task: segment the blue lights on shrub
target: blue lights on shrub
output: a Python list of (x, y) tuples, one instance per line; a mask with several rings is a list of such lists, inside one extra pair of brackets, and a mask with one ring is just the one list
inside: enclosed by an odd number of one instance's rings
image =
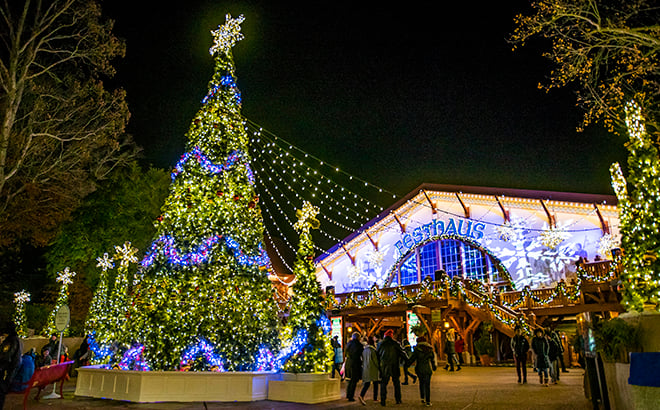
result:
[(197, 344), (189, 347), (183, 354), (181, 360), (181, 367), (191, 366), (196, 359), (200, 356), (202, 357), (208, 370), (219, 372), (225, 372), (224, 363), (220, 355), (216, 353), (214, 348), (207, 340), (200, 338)]

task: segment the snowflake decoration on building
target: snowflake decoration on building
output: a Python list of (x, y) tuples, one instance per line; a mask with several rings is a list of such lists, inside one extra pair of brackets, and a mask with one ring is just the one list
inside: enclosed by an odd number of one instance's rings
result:
[(96, 258), (97, 262), (98, 262), (96, 266), (101, 268), (104, 272), (110, 269), (114, 268), (114, 266), (113, 259), (109, 257), (108, 253), (104, 253), (102, 257), (98, 257)]
[(496, 228), (496, 230), (498, 234), (499, 239), (500, 239), (506, 242), (510, 241), (514, 236), (515, 235), (515, 231), (513, 227), (509, 221), (506, 221), (501, 225)]
[(598, 246), (598, 253), (603, 256), (607, 257), (611, 257), (611, 250), (619, 246), (619, 241), (614, 238), (611, 234), (607, 233), (602, 236), (599, 241)]
[(373, 250), (367, 255), (367, 259), (369, 263), (374, 265), (374, 266), (378, 267), (382, 266), (385, 257), (385, 253), (378, 250)]
[(217, 30), (212, 30), (211, 33), (214, 39), (214, 45), (209, 50), (210, 54), (213, 55), (220, 51), (225, 52), (229, 51), (236, 43), (244, 38), (243, 34), (240, 32), (241, 28), (240, 24), (244, 21), (244, 16), (240, 15), (236, 19), (232, 19), (231, 14), (226, 14), (226, 21), (224, 25), (220, 25)]
[(131, 242), (126, 241), (123, 246), (115, 246), (116, 253), (114, 256), (115, 258), (120, 260), (120, 267), (125, 268), (131, 263), (137, 263), (138, 261), (136, 255), (139, 249), (132, 247)]
[(28, 291), (23, 290), (22, 291), (14, 293), (14, 303), (18, 304), (19, 305), (29, 302), (31, 299), (31, 295)]
[(347, 270), (347, 274), (348, 278), (352, 281), (354, 281), (358, 280), (361, 275), (361, 271), (357, 265), (355, 264), (351, 264)]
[(551, 249), (554, 249), (562, 243), (570, 234), (556, 227), (549, 227), (545, 226), (539, 237), (543, 245)]
[(58, 275), (56, 279), (57, 282), (60, 282), (64, 285), (69, 285), (73, 283), (73, 278), (76, 274), (76, 272), (70, 270), (67, 266), (63, 271), (59, 272), (58, 271)]

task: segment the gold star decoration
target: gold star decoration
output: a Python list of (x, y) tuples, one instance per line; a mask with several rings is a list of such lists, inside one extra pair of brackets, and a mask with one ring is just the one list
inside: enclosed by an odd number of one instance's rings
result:
[(296, 211), (296, 215), (298, 220), (294, 225), (294, 229), (299, 231), (308, 232), (312, 229), (319, 229), (320, 223), (316, 217), (319, 212), (319, 208), (314, 206), (308, 201), (304, 201), (302, 209)]
[(214, 38), (214, 44), (209, 51), (211, 55), (213, 55), (219, 52), (228, 52), (236, 43), (244, 38), (243, 34), (240, 32), (241, 30), (240, 24), (244, 21), (244, 16), (242, 15), (235, 19), (232, 19), (231, 15), (227, 13), (225, 24), (218, 26), (218, 29), (211, 31)]

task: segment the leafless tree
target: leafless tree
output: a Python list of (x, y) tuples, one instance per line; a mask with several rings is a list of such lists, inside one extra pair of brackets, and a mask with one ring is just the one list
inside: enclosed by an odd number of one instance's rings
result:
[(574, 86), (577, 91), (578, 104), (585, 110), (583, 126), (600, 120), (611, 130), (625, 131), (625, 103), (634, 98), (642, 107), (647, 123), (647, 130), (654, 135), (656, 140), (660, 139), (660, 7), (657, 2), (650, 0), (544, 0), (531, 3), (532, 13), (528, 15), (518, 15), (515, 19), (516, 28), (509, 40), (515, 45), (522, 45), (534, 38), (546, 39), (549, 51), (543, 54), (554, 63), (555, 67), (549, 75), (547, 83), (538, 86), (547, 90), (557, 87)]
[(27, 239), (38, 245), (45, 244), (62, 221), (79, 205), (83, 197), (95, 189), (97, 181), (135, 157), (138, 149), (124, 131), (129, 115), (123, 89), (108, 91), (102, 80), (113, 75), (112, 59), (124, 56), (125, 44), (112, 34), (113, 21), (102, 20), (100, 6), (95, 0), (27, 0), (23, 1), (3, 0), (0, 6), (0, 189), (0, 245), (7, 245), (18, 239)]

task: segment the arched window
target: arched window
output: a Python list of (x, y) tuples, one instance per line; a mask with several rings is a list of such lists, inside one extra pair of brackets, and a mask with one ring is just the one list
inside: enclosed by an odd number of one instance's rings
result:
[(426, 244), (415, 249), (400, 263), (396, 274), (392, 279), (392, 284), (408, 285), (418, 283), (428, 276), (433, 277), (436, 270), (443, 269), (451, 277), (457, 276), (463, 278), (484, 281), (482, 282), (496, 283), (503, 280), (498, 270), (497, 265), (485, 251), (471, 244), (454, 239), (441, 239)]

